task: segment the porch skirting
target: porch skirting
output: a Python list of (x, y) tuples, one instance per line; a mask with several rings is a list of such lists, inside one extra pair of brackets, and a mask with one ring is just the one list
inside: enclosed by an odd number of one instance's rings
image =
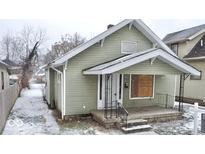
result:
[[(177, 111), (179, 110), (169, 109), (157, 106), (150, 106), (148, 107), (143, 107), (127, 108), (128, 113), (129, 111), (128, 120), (143, 119), (148, 121), (149, 123), (154, 122), (163, 122), (168, 121), (181, 119), (182, 117), (182, 112)], [(95, 120), (102, 125), (107, 128), (115, 127), (116, 124), (120, 122), (121, 119), (114, 116), (111, 118), (107, 118), (109, 119), (104, 118), (104, 111), (102, 110), (96, 110), (91, 112), (92, 115), (94, 120)]]

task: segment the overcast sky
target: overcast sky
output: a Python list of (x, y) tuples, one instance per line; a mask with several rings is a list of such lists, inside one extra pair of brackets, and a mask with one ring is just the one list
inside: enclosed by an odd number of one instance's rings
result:
[[(11, 32), (20, 31), (24, 25), (30, 25), (34, 27), (40, 27), (46, 30), (48, 38), (46, 45), (47, 48), (50, 48), (50, 45), (55, 42), (59, 40), (60, 40), (61, 35), (68, 33), (71, 33), (78, 32), (83, 36), (84, 36), (88, 39), (106, 30), (106, 26), (109, 24), (116, 24), (122, 20), (117, 19), (115, 20), (111, 19), (93, 20), (92, 19), (88, 20), (82, 20), (78, 19), (80, 20), (0, 20), (0, 37), (9, 30)], [(202, 24), (205, 24), (205, 19), (203, 20), (167, 20), (159, 19), (161, 20), (141, 19), (161, 38), (162, 38), (168, 33), (174, 32), (183, 29)]]

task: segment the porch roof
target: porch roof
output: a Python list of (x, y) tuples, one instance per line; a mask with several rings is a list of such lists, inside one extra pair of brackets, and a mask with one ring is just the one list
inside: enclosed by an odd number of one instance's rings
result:
[(151, 65), (153, 63), (155, 59), (159, 59), (160, 60), (179, 71), (183, 73), (190, 74), (198, 76), (200, 76), (200, 71), (195, 68), (177, 57), (162, 49), (158, 48), (154, 48), (146, 51), (136, 53), (119, 58), (112, 61), (97, 65), (90, 68), (84, 70), (82, 74), (89, 75), (108, 74), (110, 74), (121, 70), (148, 60), (150, 60)]

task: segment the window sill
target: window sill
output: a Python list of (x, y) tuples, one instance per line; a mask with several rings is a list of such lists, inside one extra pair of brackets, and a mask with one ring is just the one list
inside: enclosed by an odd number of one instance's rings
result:
[(154, 97), (135, 97), (133, 98), (128, 98), (131, 100), (136, 100), (149, 99), (154, 99)]

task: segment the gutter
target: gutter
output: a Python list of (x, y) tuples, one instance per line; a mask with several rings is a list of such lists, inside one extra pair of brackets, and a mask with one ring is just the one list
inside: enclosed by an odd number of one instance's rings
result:
[(187, 61), (192, 60), (201, 60), (205, 59), (205, 56), (201, 57), (197, 57), (187, 58), (182, 58)]

